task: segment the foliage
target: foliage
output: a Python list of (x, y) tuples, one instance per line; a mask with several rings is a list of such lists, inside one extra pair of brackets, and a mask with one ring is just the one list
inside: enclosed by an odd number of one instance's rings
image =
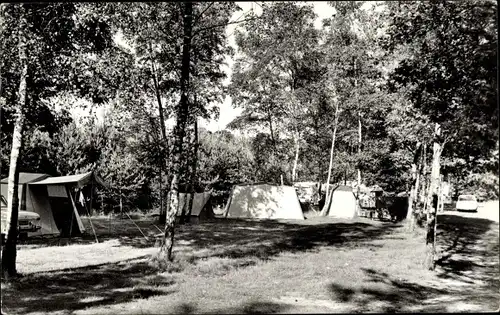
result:
[(408, 56), (400, 62), (392, 76), (391, 85), (395, 88), (401, 86), (408, 86), (410, 99), (418, 110), (432, 121), (441, 124), (446, 142), (445, 154), (452, 157), (487, 156), (498, 139), (498, 113), (496, 89), (497, 83), (497, 39), (496, 20), (497, 4), (492, 1), (470, 1), (464, 2), (444, 1), (418, 2), (391, 3), (390, 8), (391, 23), (389, 27), (385, 47), (394, 50), (402, 46), (406, 47)]
[(216, 197), (216, 203), (222, 204), (228, 196), (229, 192), (233, 185), (243, 183), (249, 183), (254, 181), (256, 177), (254, 171), (253, 153), (249, 142), (244, 139), (236, 137), (228, 132), (218, 132), (200, 131), (199, 174), (200, 183), (203, 186), (198, 189), (213, 189)]

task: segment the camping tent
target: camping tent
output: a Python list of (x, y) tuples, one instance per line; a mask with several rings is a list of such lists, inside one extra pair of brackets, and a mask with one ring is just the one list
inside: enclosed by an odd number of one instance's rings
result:
[(327, 201), (324, 206), (323, 211), (326, 215), (336, 217), (343, 218), (347, 218), (351, 219), (356, 217), (357, 213), (357, 200), (352, 187), (344, 185), (339, 185), (330, 193)]
[[(205, 192), (201, 193), (195, 193), (192, 202), (192, 207), (191, 211), (190, 222), (198, 222), (201, 220), (205, 220), (214, 218), (214, 214), (213, 209), (210, 202), (211, 192)], [(180, 217), (185, 201), (186, 203), (187, 197), (191, 194), (184, 193), (179, 193), (179, 206), (177, 216)]]
[(30, 184), (31, 187), (46, 187), (52, 208), (53, 216), (62, 235), (72, 235), (85, 232), (85, 228), (81, 220), (77, 207), (77, 193), (72, 188), (80, 189), (85, 186), (91, 184), (98, 184), (106, 187), (106, 185), (102, 179), (93, 172), (91, 171), (86, 173), (73, 175), (55, 177), (51, 177)]
[[(20, 210), (25, 210), (34, 212), (40, 214), (40, 221), (41, 229), (36, 232), (28, 234), (31, 236), (38, 235), (52, 235), (56, 234), (67, 235), (76, 235), (85, 231), (84, 227), (77, 210), (74, 196), (70, 192), (73, 187), (80, 188), (94, 182), (105, 186), (104, 182), (93, 172), (87, 172), (89, 173), (66, 176), (54, 177), (50, 177), (46, 174), (24, 173), (19, 173), (19, 186)], [(1, 179), (1, 192), (7, 199), (8, 178)]]
[(233, 189), (225, 209), (225, 216), (229, 218), (247, 218), (270, 219), (296, 219), (303, 220), (304, 218), (298, 198), (294, 187), (290, 186), (279, 186), (267, 184), (259, 184), (255, 185), (236, 185)]
[[(50, 176), (46, 174), (28, 173), (19, 173), (19, 188), (18, 192), (19, 200), (19, 210), (24, 210), (34, 212), (40, 214), (40, 221), (41, 229), (29, 235), (42, 235), (59, 234), (60, 232), (55, 222), (48, 193), (47, 188), (43, 186), (32, 186), (32, 182), (40, 181)], [(1, 179), (1, 194), (7, 199), (8, 185), (8, 178)]]
[[(34, 173), (19, 173), (18, 186), (19, 210), (27, 210), (26, 206), (26, 198), (28, 194), (28, 200), (30, 200), (30, 191), (27, 190), (27, 184), (33, 182), (41, 180), (50, 176), (46, 174)], [(7, 199), (8, 195), (8, 177), (1, 179), (1, 195)], [(31, 204), (28, 204), (28, 207), (31, 207)], [(32, 211), (31, 209), (27, 211)]]

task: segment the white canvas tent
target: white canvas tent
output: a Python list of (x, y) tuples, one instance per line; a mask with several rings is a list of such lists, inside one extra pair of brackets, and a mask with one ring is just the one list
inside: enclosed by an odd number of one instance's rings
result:
[[(195, 193), (192, 202), (192, 206), (190, 218), (191, 222), (198, 222), (205, 219), (211, 219), (215, 216), (210, 202), (211, 192), (205, 192), (201, 193)], [(187, 200), (187, 197), (191, 194), (185, 193), (179, 193), (179, 208), (177, 214), (178, 217), (180, 217), (184, 204)]]
[(329, 216), (341, 218), (354, 219), (357, 215), (357, 209), (358, 203), (352, 187), (343, 185), (339, 185), (326, 197), (328, 198), (326, 201), (322, 212)]
[(236, 185), (232, 191), (225, 210), (225, 216), (228, 218), (246, 218), (269, 219), (290, 219), (305, 220), (302, 211), (294, 186), (279, 186), (267, 184), (257, 184), (255, 185)]

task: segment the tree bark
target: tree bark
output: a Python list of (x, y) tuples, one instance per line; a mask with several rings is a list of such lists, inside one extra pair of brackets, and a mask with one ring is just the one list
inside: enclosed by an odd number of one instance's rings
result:
[[(330, 154), (330, 159), (329, 164), (327, 181), (326, 190), (325, 195), (326, 193), (326, 200), (330, 199), (329, 198), (329, 188), (331, 177), (331, 173), (333, 162), (333, 156), (336, 137), (337, 128), (338, 120), (338, 115), (339, 108), (337, 100), (336, 102), (335, 119), (334, 124), (334, 128), (332, 136), (332, 144)], [(327, 207), (323, 207), (322, 212), (321, 210), (321, 215), (325, 216), (327, 213)]]
[[(154, 87), (157, 100), (158, 107), (159, 113), (160, 127), (163, 145), (168, 147), (168, 142), (166, 132), (163, 107), (161, 100), (161, 94), (159, 88), (158, 76), (156, 68), (154, 65), (153, 56), (152, 57), (153, 52), (151, 43), (149, 43), (151, 62), (151, 67)], [(163, 174), (163, 163), (167, 161), (163, 161), (160, 164), (160, 211), (159, 224), (165, 224), (166, 216), (166, 212), (164, 208), (164, 192), (162, 188)]]
[(28, 67), (26, 31), (27, 23), (24, 13), (21, 17), (19, 28), (19, 58), (21, 70), (20, 80), (18, 92), (18, 101), (15, 114), (16, 118), (13, 133), (8, 181), (7, 211), (6, 215), (5, 244), (2, 253), (2, 276), (7, 280), (17, 276), (16, 263), (16, 259), (17, 253), (16, 249), (18, 229), (19, 201), (18, 191), (19, 175), (18, 165), (20, 152), (22, 147), (24, 120), (24, 109), (26, 105)]
[(423, 147), (422, 168), (422, 183), (420, 199), (420, 203), (422, 203), (422, 211), (424, 211), (425, 213), (426, 207), (427, 186), (426, 184), (428, 179), (427, 178), (427, 172), (428, 174), (427, 167), (427, 145), (425, 142)]
[(189, 110), (189, 87), (190, 65), (191, 56), (190, 56), (192, 32), (192, 15), (193, 11), (192, 2), (184, 2), (183, 7), (184, 24), (183, 27), (184, 33), (182, 55), (181, 75), (180, 82), (181, 96), (179, 104), (177, 107), (177, 116), (175, 137), (174, 154), (174, 161), (173, 168), (174, 176), (171, 183), (170, 196), (170, 206), (168, 210), (167, 215), (164, 232), (164, 244), (160, 250), (162, 254), (166, 254), (169, 261), (173, 260), (172, 252), (174, 243), (175, 220), (178, 207), (179, 181), (182, 179), (185, 172), (180, 164), (183, 157), (183, 148), (185, 133)]
[(409, 222), (410, 230), (413, 230), (414, 216), (414, 203), (417, 198), (418, 184), (419, 186), (418, 177), (419, 179), (418, 173), (419, 169), (418, 168), (419, 160), (420, 158), (421, 142), (417, 142), (413, 159), (411, 167), (411, 176), (412, 180), (411, 184), (410, 193), (408, 201), (408, 210), (406, 218)]
[[(362, 125), (360, 116), (358, 116), (358, 159), (359, 159), (361, 155), (362, 139)], [(361, 182), (361, 170), (359, 164), (359, 160), (358, 162), (357, 171), (357, 175), (358, 193), (359, 193)]]
[(197, 171), (199, 142), (198, 141), (198, 129), (197, 116), (194, 119), (194, 131), (193, 140), (194, 138), (193, 148), (192, 165), (190, 181), (190, 192), (189, 190), (190, 196), (188, 202), (188, 208), (186, 221), (189, 222), (191, 217), (193, 203), (194, 195), (196, 192), (196, 188), (198, 181)]
[(430, 270), (435, 270), (435, 261), (436, 251), (435, 240), (437, 220), (438, 194), (440, 175), (440, 160), (442, 143), (441, 145), (441, 127), (439, 123), (435, 123), (435, 127), (433, 145), (433, 156), (431, 174), (431, 179), (429, 187), (429, 196), (431, 196), (427, 202), (427, 216), (426, 253), (425, 267)]
[[(357, 178), (358, 196), (359, 194), (361, 182), (361, 172), (359, 164), (359, 159), (361, 155), (362, 137), (361, 112), (359, 106), (359, 100), (357, 100), (358, 104), (358, 164), (356, 168), (357, 168)], [(356, 95), (357, 95), (357, 74), (356, 59), (354, 59), (354, 77), (355, 75), (354, 82), (354, 87)]]
[(294, 183), (296, 180), (296, 174), (299, 156), (300, 150), (300, 135), (298, 131), (296, 133), (295, 140), (296, 148), (295, 153), (294, 162), (292, 170), (292, 182)]

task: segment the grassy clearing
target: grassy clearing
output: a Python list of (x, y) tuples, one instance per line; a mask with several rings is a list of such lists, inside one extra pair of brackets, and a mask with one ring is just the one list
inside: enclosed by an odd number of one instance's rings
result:
[[(195, 225), (180, 226), (177, 233), (176, 259), (160, 271), (156, 262), (142, 256), (154, 251), (154, 235), (159, 233), (149, 220), (140, 220), (136, 222), (150, 239), (146, 241), (129, 220), (116, 220), (110, 230), (104, 218), (93, 220), (99, 234), (100, 244), (92, 244), (93, 237), (74, 239), (72, 245), (32, 248), (30, 244), (20, 245), (19, 262), (26, 276), (17, 282), (2, 287), (3, 309), (7, 313), (73, 313), (77, 314), (144, 313), (218, 313), (405, 312), (492, 311), (498, 308), (499, 290), (498, 267), (498, 223), (486, 220), (465, 218), (454, 215), (441, 215), (439, 231), (441, 257), (437, 272), (424, 271), (422, 264), (425, 252), (422, 233), (409, 236), (400, 225), (362, 219), (351, 221), (328, 218), (314, 218), (301, 222), (286, 222), (223, 220)], [(64, 262), (61, 257), (74, 255)]]

